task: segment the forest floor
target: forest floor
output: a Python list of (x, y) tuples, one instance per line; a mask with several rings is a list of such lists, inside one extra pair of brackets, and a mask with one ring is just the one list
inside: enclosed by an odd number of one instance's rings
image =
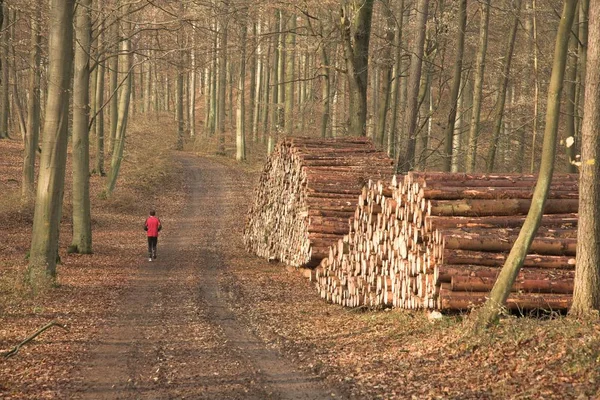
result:
[[(596, 398), (600, 385), (600, 324), (576, 322), (564, 317), (524, 318), (508, 316), (486, 334), (471, 336), (467, 317), (457, 315), (430, 322), (426, 313), (397, 310), (380, 311), (347, 309), (320, 301), (312, 284), (297, 271), (246, 254), (241, 239), (246, 212), (261, 163), (240, 166), (233, 161), (194, 150), (177, 153), (164, 148), (168, 130), (152, 128), (150, 122), (132, 134), (127, 144), (129, 151), (114, 198), (106, 199), (102, 194), (103, 177), (92, 177), (94, 255), (65, 254), (70, 238), (70, 202), (67, 195), (61, 231), (61, 262), (56, 286), (43, 293), (31, 293), (23, 280), (32, 222), (32, 208), (18, 205), (22, 147), (19, 141), (0, 141), (0, 217), (4, 230), (0, 244), (0, 351), (6, 351), (52, 320), (67, 325), (68, 332), (53, 326), (10, 358), (0, 358), (0, 399), (155, 399), (212, 398), (216, 399), (425, 398), (570, 398), (579, 399)], [(157, 261), (148, 262), (142, 225), (149, 209), (155, 207), (165, 226), (159, 241)]]

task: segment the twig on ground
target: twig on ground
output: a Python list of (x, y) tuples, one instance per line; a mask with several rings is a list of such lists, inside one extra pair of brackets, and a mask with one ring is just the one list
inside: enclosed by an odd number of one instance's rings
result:
[(63, 329), (68, 332), (68, 329), (63, 325), (55, 321), (52, 321), (39, 329), (33, 334), (14, 347), (10, 350), (2, 353), (0, 353), (4, 358), (8, 358), (13, 356), (17, 354), (21, 347), (34, 339), (39, 335), (45, 331), (53, 326), (57, 326)]

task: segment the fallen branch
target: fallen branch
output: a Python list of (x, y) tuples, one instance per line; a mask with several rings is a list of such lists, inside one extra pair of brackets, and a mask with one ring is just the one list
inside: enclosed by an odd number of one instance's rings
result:
[(42, 333), (53, 326), (57, 326), (67, 331), (69, 330), (65, 326), (55, 321), (52, 321), (39, 329), (33, 334), (27, 338), (10, 350), (6, 352), (0, 353), (4, 358), (8, 358), (13, 356), (17, 354), (21, 347), (34, 339)]

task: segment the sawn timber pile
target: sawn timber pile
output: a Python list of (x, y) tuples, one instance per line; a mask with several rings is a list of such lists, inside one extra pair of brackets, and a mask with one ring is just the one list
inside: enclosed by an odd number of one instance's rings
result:
[[(329, 249), (329, 253), (316, 270), (315, 278), (320, 297), (345, 306), (377, 306), (415, 309), (464, 310), (484, 302), (526, 217), (537, 177), (532, 175), (515, 175), (428, 173), (411, 172), (402, 179), (369, 184), (360, 197), (350, 232)], [(510, 309), (567, 309), (571, 302), (575, 263), (578, 193), (577, 175), (563, 174), (554, 176), (541, 225), (524, 265), (512, 289), (507, 305)]]
[(265, 165), (254, 194), (254, 201), (250, 208), (244, 232), (244, 239), (247, 250), (270, 260), (278, 260), (295, 267), (314, 267), (327, 255), (329, 246), (349, 232), (349, 219), (354, 215), (358, 196), (368, 180), (391, 179), (393, 172), (393, 162), (385, 153), (377, 150), (368, 138), (345, 138), (333, 139), (311, 138), (287, 138), (278, 143)]

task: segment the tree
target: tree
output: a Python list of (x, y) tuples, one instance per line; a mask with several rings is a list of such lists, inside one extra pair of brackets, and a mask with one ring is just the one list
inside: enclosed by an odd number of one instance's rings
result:
[(97, 53), (98, 59), (96, 63), (97, 75), (95, 92), (96, 100), (95, 99), (96, 109), (95, 114), (93, 117), (93, 122), (96, 126), (96, 148), (95, 171), (99, 176), (105, 176), (104, 163), (105, 137), (104, 120), (104, 90), (105, 72), (106, 70), (104, 61), (100, 60), (105, 57), (105, 49), (102, 41), (104, 37), (104, 24), (102, 20), (98, 29), (99, 32), (98, 39), (99, 44)]
[(531, 206), (524, 223), (487, 300), (483, 307), (477, 313), (477, 329), (486, 327), (497, 320), (501, 309), (505, 303), (515, 279), (522, 266), (541, 221), (544, 208), (552, 178), (556, 151), (558, 124), (560, 113), (560, 102), (564, 78), (570, 32), (576, 8), (577, 0), (565, 0), (555, 44), (554, 58), (550, 83), (548, 90), (546, 122), (544, 136), (540, 170), (537, 182), (532, 198)]
[(429, 0), (418, 0), (417, 7), (417, 19), (415, 29), (415, 39), (413, 42), (413, 54), (411, 58), (408, 87), (408, 98), (405, 117), (405, 128), (408, 135), (408, 142), (405, 154), (402, 156), (398, 150), (395, 165), (396, 172), (405, 172), (413, 169), (415, 165), (415, 158), (417, 127), (417, 123), (419, 106), (419, 92), (421, 77), (422, 63), (424, 51), (424, 46), (429, 5)]
[(73, 236), (70, 251), (87, 254), (92, 253), (91, 209), (89, 187), (89, 135), (90, 91), (90, 64), (91, 36), (91, 0), (80, 0), (76, 9), (75, 32), (76, 40), (73, 91), (73, 227)]
[(394, 63), (394, 59), (392, 55), (392, 49), (394, 44), (395, 28), (395, 20), (389, 0), (382, 1), (384, 15), (386, 19), (385, 42), (385, 47), (382, 53), (381, 62), (381, 68), (383, 76), (379, 95), (380, 95), (376, 130), (376, 141), (383, 147), (385, 143), (386, 121), (389, 107), (392, 82), (392, 75)]
[(1, 76), (0, 97), (0, 139), (9, 137), (9, 125), (10, 101), (9, 96), (10, 92), (9, 88), (10, 70), (9, 60), (10, 38), (10, 12), (7, 4), (3, 2), (2, 4), (3, 26), (6, 27), (2, 30), (0, 49)]
[(397, 149), (396, 142), (397, 138), (396, 131), (398, 123), (398, 111), (400, 103), (401, 82), (402, 58), (403, 23), (404, 17), (404, 0), (400, 0), (398, 4), (398, 11), (396, 18), (397, 22), (396, 27), (396, 31), (394, 40), (395, 56), (392, 81), (391, 95), (391, 120), (388, 135), (388, 154), (395, 159)]
[(451, 171), (455, 129), (458, 101), (461, 83), (463, 56), (464, 51), (465, 33), (467, 18), (467, 0), (460, 0), (458, 11), (458, 21), (456, 47), (456, 56), (454, 66), (453, 78), (450, 99), (450, 109), (447, 122), (445, 129), (444, 142), (445, 147), (444, 156), (444, 171)]
[[(106, 186), (106, 193), (109, 197), (113, 193), (119, 173), (125, 145), (125, 138), (128, 121), (131, 89), (131, 67), (132, 63), (131, 42), (130, 37), (126, 36), (121, 41), (118, 65), (118, 74), (122, 81), (119, 92), (117, 127), (110, 169)], [(130, 22), (123, 22), (124, 28), (129, 28)], [(123, 14), (127, 16), (129, 7), (126, 7)]]
[(587, 317), (600, 309), (600, 222), (597, 217), (597, 211), (600, 204), (600, 59), (600, 7), (591, 7), (589, 11), (589, 27), (586, 74), (585, 79), (585, 95), (586, 101), (584, 106), (579, 191), (579, 214), (577, 235), (576, 266), (573, 300), (570, 315), (578, 317)]
[(374, 0), (354, 0), (345, 4), (342, 8), (341, 25), (342, 37), (349, 87), (349, 99), (350, 131), (352, 135), (366, 136), (368, 64), (369, 47)]
[(516, 0), (513, 9), (514, 14), (510, 34), (507, 38), (507, 43), (506, 52), (504, 57), (505, 61), (502, 74), (499, 79), (498, 88), (498, 96), (494, 113), (494, 127), (492, 135), (492, 142), (488, 153), (487, 162), (487, 171), (490, 172), (494, 171), (496, 153), (503, 124), (505, 104), (509, 78), (510, 69), (512, 62), (515, 44), (516, 36), (519, 24), (519, 14), (521, 7), (521, 0)]
[(34, 289), (45, 286), (56, 274), (56, 265), (58, 254), (59, 229), (62, 212), (68, 136), (68, 111), (72, 61), (73, 20), (74, 0), (50, 0), (49, 62), (48, 77), (49, 82), (42, 141), (42, 152), (34, 215), (28, 272), (28, 279)]
[(482, 100), (482, 94), (485, 66), (485, 60), (487, 51), (490, 8), (490, 0), (482, 0), (480, 8), (481, 15), (479, 39), (479, 49), (477, 55), (475, 70), (475, 74), (473, 90), (473, 105), (471, 119), (469, 129), (469, 134), (467, 155), (466, 164), (466, 171), (470, 173), (474, 171), (476, 160), (477, 144), (479, 133), (480, 115)]
[(285, 68), (286, 82), (284, 87), (285, 93), (285, 102), (284, 109), (285, 115), (284, 119), (285, 123), (285, 133), (290, 136), (293, 135), (295, 122), (294, 113), (298, 111), (294, 109), (295, 101), (294, 103), (295, 68), (296, 24), (296, 17), (293, 13), (289, 18), (288, 31), (286, 35), (286, 61)]
[(31, 69), (29, 75), (29, 85), (30, 99), (28, 106), (27, 126), (25, 138), (25, 145), (23, 163), (22, 197), (25, 202), (29, 202), (35, 194), (34, 177), (34, 170), (36, 154), (38, 148), (40, 124), (40, 85), (41, 51), (40, 47), (42, 39), (40, 25), (41, 11), (38, 7), (36, 12), (31, 19), (31, 50), (30, 57)]
[(236, 113), (236, 161), (246, 161), (246, 143), (245, 120), (246, 116), (245, 109), (245, 97), (246, 75), (246, 50), (247, 28), (247, 15), (243, 15), (241, 23), (241, 42), (240, 67), (238, 83), (238, 101)]

